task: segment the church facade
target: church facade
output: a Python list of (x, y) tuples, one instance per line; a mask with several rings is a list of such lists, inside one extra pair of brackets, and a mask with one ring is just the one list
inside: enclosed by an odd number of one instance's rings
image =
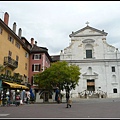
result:
[(66, 61), (70, 64), (74, 64), (80, 67), (80, 73), (79, 85), (74, 88), (76, 89), (71, 91), (71, 97), (76, 98), (115, 98), (120, 97), (120, 54), (118, 48), (115, 47), (107, 43), (107, 41), (106, 37), (108, 33), (107, 33), (103, 30), (99, 30), (88, 25), (87, 26), (75, 32), (72, 32), (69, 36), (71, 40), (69, 46), (67, 47), (63, 50), (61, 50), (60, 57), (60, 61)]

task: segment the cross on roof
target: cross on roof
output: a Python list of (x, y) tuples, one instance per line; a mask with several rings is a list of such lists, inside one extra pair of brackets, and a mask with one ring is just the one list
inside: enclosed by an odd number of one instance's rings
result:
[(87, 21), (86, 23), (88, 27), (89, 22)]

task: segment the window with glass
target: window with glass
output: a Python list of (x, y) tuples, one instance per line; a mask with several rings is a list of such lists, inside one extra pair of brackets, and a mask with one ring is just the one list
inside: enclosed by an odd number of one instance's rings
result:
[(20, 49), (20, 45), (17, 41), (15, 44), (16, 47)]
[(25, 57), (28, 58), (28, 54), (29, 53), (25, 52)]
[(115, 68), (116, 67), (112, 66), (112, 72), (115, 72)]
[(14, 41), (14, 38), (8, 34), (8, 39), (13, 45)]
[(92, 50), (86, 50), (86, 58), (92, 58)]
[(117, 89), (115, 87), (113, 90), (113, 93), (117, 93)]
[(20, 60), (19, 59), (19, 56), (16, 56), (16, 61)]
[(41, 54), (34, 54), (33, 57), (34, 60), (38, 60), (41, 59)]
[(12, 52), (10, 50), (8, 53), (9, 58), (10, 57), (12, 56)]
[(32, 67), (32, 71), (37, 72), (39, 72), (41, 68), (41, 65), (39, 64), (33, 64)]
[(6, 70), (5, 73), (7, 76), (11, 76), (11, 71), (10, 70)]

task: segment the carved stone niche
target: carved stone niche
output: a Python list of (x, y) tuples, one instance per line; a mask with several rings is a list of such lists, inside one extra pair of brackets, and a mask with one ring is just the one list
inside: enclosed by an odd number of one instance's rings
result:
[(94, 43), (96, 41), (92, 39), (86, 39), (81, 42), (83, 43)]

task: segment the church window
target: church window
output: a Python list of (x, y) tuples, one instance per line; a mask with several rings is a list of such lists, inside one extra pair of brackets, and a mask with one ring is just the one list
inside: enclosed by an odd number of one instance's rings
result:
[(86, 50), (86, 58), (92, 58), (92, 50)]
[(115, 67), (112, 67), (112, 72), (115, 72)]
[(85, 58), (93, 58), (94, 57), (93, 54), (93, 46), (90, 44), (86, 44), (85, 47), (85, 56), (86, 54)]
[(117, 89), (115, 87), (113, 90), (113, 93), (117, 93)]

